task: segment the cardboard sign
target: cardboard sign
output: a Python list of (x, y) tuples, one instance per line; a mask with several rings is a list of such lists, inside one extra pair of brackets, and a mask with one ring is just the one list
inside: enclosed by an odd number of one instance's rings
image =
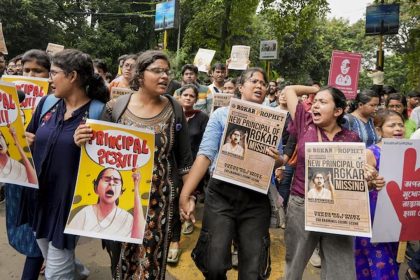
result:
[(49, 54), (54, 54), (59, 52), (63, 50), (64, 50), (64, 46), (62, 45), (52, 43), (48, 43), (48, 45), (46, 51)]
[(232, 47), (230, 59), (230, 62), (228, 66), (229, 69), (240, 70), (246, 70), (249, 64), (250, 46), (236, 45)]
[(377, 206), (373, 226), (373, 233), (372, 242), (390, 242), (420, 240), (420, 140), (384, 139), (381, 151), (380, 169), (378, 173), (384, 177), (386, 185), (378, 194)]
[(364, 167), (366, 160), (365, 147), (364, 143), (317, 143), (305, 143), (305, 230), (338, 234), (356, 236), (371, 237), (371, 223), (369, 205), (368, 187), (364, 175)]
[(7, 75), (3, 75), (1, 80), (14, 83), (17, 89), (23, 91), (25, 94), (25, 100), (20, 103), (21, 108), (24, 113), (24, 127), (27, 127), (38, 104), (42, 97), (48, 93), (49, 85), (48, 79), (43, 78), (27, 77), (23, 76)]
[(6, 46), (5, 39), (3, 33), (2, 27), (2, 23), (0, 23), (0, 52), (4, 54), (5, 55), (9, 54), (8, 53), (7, 47)]
[(32, 155), (27, 143), (24, 129), (21, 109), (19, 105), (19, 102), (15, 85), (11, 83), (0, 82), (0, 182), (25, 186), (33, 188), (38, 188), (37, 176), (32, 158)]
[(361, 62), (362, 55), (357, 53), (353, 53), (333, 50), (329, 75), (328, 85), (336, 88), (342, 91), (345, 95), (347, 99), (355, 99), (357, 94), (359, 74)]
[(216, 52), (215, 50), (205, 49), (200, 48), (197, 53), (194, 59), (194, 63), (193, 64), (197, 67), (200, 72), (204, 72), (208, 73), (211, 68), (211, 63)]
[(154, 162), (155, 135), (153, 131), (106, 122), (87, 119), (86, 123), (93, 129), (93, 139), (82, 147), (77, 180), (73, 202), (65, 230), (65, 233), (126, 242), (142, 244), (145, 229), (145, 225), (148, 209)]
[(213, 177), (230, 183), (262, 193), (267, 194), (271, 181), (275, 160), (267, 154), (267, 149), (271, 147), (277, 149), (281, 140), (281, 136), (285, 123), (287, 112), (282, 110), (270, 108), (266, 106), (234, 98), (231, 101), (224, 131), (220, 146)]
[(261, 41), (260, 44), (260, 60), (270, 60), (277, 59), (278, 57), (278, 52), (277, 47), (278, 45), (277, 40), (267, 40), (265, 41)]

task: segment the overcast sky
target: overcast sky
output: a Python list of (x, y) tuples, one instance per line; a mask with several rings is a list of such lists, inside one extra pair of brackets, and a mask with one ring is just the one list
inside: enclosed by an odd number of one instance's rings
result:
[(366, 7), (369, 4), (373, 3), (373, 0), (328, 0), (331, 11), (327, 18), (335, 17), (339, 18), (341, 17), (347, 19), (352, 23), (356, 22), (360, 19), (365, 17)]

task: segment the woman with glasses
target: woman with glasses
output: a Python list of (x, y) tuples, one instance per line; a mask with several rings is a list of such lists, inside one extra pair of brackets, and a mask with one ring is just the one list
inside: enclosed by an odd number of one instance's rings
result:
[[(87, 276), (87, 269), (75, 261), (75, 247), (78, 239), (75, 235), (64, 234), (65, 225), (71, 208), (77, 175), (80, 155), (80, 147), (76, 146), (73, 139), (74, 130), (88, 118), (92, 118), (91, 103), (102, 105), (109, 95), (101, 77), (94, 74), (93, 63), (90, 56), (77, 50), (68, 49), (55, 54), (52, 58), (52, 63), (50, 71), (50, 81), (55, 89), (54, 95), (58, 99), (45, 114), (41, 115), (44, 104), (49, 96), (44, 97), (40, 102), (27, 129), (27, 142), (32, 147), (33, 157), (38, 176), (39, 188), (33, 211), (32, 229), (36, 234), (37, 241), (46, 262), (45, 279), (76, 279)], [(27, 214), (34, 201), (24, 201), (22, 212)]]
[(98, 200), (97, 204), (87, 206), (80, 210), (69, 223), (68, 228), (85, 231), (98, 233), (111, 236), (116, 235), (122, 237), (140, 238), (143, 234), (142, 230), (144, 227), (145, 222), (139, 196), (139, 181), (140, 175), (137, 170), (132, 174), (135, 194), (134, 197), (134, 216), (123, 209), (118, 207), (120, 197), (125, 191), (122, 177), (119, 171), (113, 168), (106, 168), (101, 171), (93, 182), (94, 187), (94, 191), (98, 196)]
[(357, 133), (362, 141), (366, 144), (366, 148), (378, 142), (380, 138), (377, 136), (373, 122), (373, 118), (376, 113), (378, 109), (380, 98), (378, 94), (371, 90), (364, 90), (357, 94), (356, 99), (352, 102), (350, 106), (349, 113), (344, 116), (346, 120), (344, 127)]
[(122, 74), (113, 80), (108, 86), (109, 91), (110, 93), (113, 87), (124, 88), (130, 88), (130, 82), (132, 78), (133, 74), (134, 67), (138, 56), (136, 54), (132, 54), (124, 57), (122, 61)]
[[(149, 208), (147, 212), (145, 233), (142, 245), (126, 243), (107, 241), (106, 246), (111, 258), (113, 277), (119, 279), (164, 279), (169, 246), (171, 240), (174, 215), (174, 207), (179, 207), (176, 203), (182, 183), (186, 178), (192, 162), (191, 150), (186, 119), (181, 107), (171, 96), (165, 95), (169, 81), (170, 69), (169, 60), (165, 54), (159, 51), (146, 51), (138, 57), (134, 69), (135, 71), (131, 83), (134, 93), (121, 96), (108, 102), (102, 116), (103, 120), (141, 128), (151, 129), (155, 131), (155, 150), (153, 174)], [(86, 125), (81, 125), (75, 135), (75, 142), (80, 145), (86, 143), (92, 136), (92, 130)], [(116, 115), (116, 111), (120, 110), (121, 114)]]
[[(268, 196), (212, 177), (208, 184), (203, 214), (203, 221), (200, 236), (192, 255), (196, 265), (207, 279), (226, 279), (226, 271), (232, 268), (231, 246), (234, 237), (238, 243), (239, 273), (239, 279), (268, 279), (270, 272), (270, 256), (269, 252), (270, 240), (269, 230), (271, 210)], [(208, 123), (198, 152), (189, 176), (182, 189), (180, 197), (180, 211), (183, 219), (195, 221), (192, 212), (196, 206), (191, 195), (209, 168), (211, 173), (214, 168), (227, 119), (228, 107), (222, 107), (213, 112)], [(265, 72), (259, 68), (251, 68), (243, 72), (238, 82), (242, 100), (262, 104), (267, 91), (267, 78)], [(277, 149), (269, 149), (268, 154), (276, 160), (275, 166), (280, 166), (280, 158)]]
[(405, 133), (404, 138), (409, 139), (410, 139), (411, 135), (416, 131), (417, 126), (415, 122), (411, 119), (408, 118), (407, 109), (407, 102), (405, 96), (402, 95), (398, 93), (393, 93), (388, 96), (388, 97), (385, 104), (386, 108), (389, 110), (395, 111), (399, 113), (403, 116), (405, 129)]

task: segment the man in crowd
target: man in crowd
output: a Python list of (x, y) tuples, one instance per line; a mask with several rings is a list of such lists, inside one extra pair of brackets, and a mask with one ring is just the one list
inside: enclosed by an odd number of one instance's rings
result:
[[(187, 64), (182, 67), (181, 71), (182, 77), (181, 85), (183, 86), (187, 84), (194, 84), (197, 86), (199, 93), (198, 99), (194, 106), (194, 109), (200, 110), (210, 115), (212, 104), (212, 96), (210, 91), (208, 87), (203, 85), (198, 84), (197, 80), (198, 74), (198, 68), (191, 64)], [(175, 97), (179, 99), (180, 93), (180, 89), (175, 91)]]
[(223, 64), (218, 62), (213, 65), (212, 72), (212, 80), (213, 80), (212, 84), (208, 87), (210, 90), (212, 94), (217, 93), (221, 93), (223, 92), (223, 88), (226, 75), (226, 66)]
[[(420, 92), (418, 91), (412, 91), (407, 94), (407, 112), (408, 116), (411, 116), (412, 112), (414, 112), (413, 110), (419, 106), (420, 104)], [(417, 125), (418, 128), (420, 124), (420, 122), (417, 121), (417, 119), (413, 119), (416, 121)], [(417, 111), (420, 109), (416, 109), (418, 115), (419, 113), (419, 118), (420, 116), (420, 111)]]
[(277, 99), (277, 94), (276, 96), (277, 88), (277, 82), (273, 80), (269, 82), (267, 93), (268, 94), (265, 99), (263, 104), (270, 107), (276, 107), (278, 106)]

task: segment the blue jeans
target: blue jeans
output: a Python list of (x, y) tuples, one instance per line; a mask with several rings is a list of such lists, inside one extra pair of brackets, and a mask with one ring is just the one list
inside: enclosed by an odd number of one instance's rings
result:
[(240, 280), (268, 279), (270, 272), (270, 241), (269, 230), (271, 209), (268, 197), (269, 196), (212, 178), (207, 189), (205, 204), (202, 229), (195, 248), (192, 253), (192, 258), (207, 280), (219, 280), (226, 279), (226, 271), (232, 268), (231, 257), (231, 248), (233, 237), (238, 242), (238, 271)]
[(283, 207), (286, 211), (289, 198), (291, 186), (292, 181), (295, 169), (295, 168), (287, 164), (286, 163), (283, 173), (283, 177), (281, 181), (280, 182), (276, 182), (276, 187), (279, 193), (282, 197), (284, 202), (283, 203)]

